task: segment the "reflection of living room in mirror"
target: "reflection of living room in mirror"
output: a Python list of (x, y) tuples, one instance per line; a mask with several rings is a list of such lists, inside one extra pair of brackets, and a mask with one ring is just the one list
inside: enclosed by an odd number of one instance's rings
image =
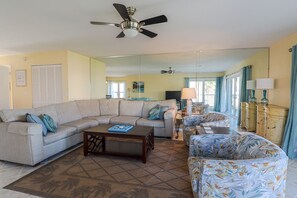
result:
[(137, 81), (139, 82), (135, 81), (133, 83), (133, 88), (132, 86), (133, 93), (144, 93), (144, 82), (142, 81)]

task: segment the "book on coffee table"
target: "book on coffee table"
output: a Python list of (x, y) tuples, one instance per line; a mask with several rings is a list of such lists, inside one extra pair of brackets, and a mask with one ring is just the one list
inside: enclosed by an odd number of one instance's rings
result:
[(117, 125), (115, 125), (109, 128), (108, 131), (109, 132), (123, 132), (123, 133), (127, 132), (133, 128), (133, 125), (129, 125), (119, 124)]

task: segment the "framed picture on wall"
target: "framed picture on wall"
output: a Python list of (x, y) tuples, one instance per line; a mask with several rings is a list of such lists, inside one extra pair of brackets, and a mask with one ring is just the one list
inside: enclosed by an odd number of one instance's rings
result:
[(26, 86), (26, 70), (16, 70), (16, 86)]
[(138, 81), (134, 81), (133, 84), (133, 88), (132, 86), (133, 93), (144, 93), (144, 82), (142, 81), (136, 82)]

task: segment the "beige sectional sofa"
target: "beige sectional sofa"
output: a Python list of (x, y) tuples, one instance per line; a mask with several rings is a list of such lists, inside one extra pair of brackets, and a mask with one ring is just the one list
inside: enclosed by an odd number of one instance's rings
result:
[[(176, 105), (175, 100), (153, 101), (130, 101), (115, 99), (101, 99), (97, 100), (82, 100), (69, 102), (31, 109), (20, 109), (4, 110), (0, 111), (0, 160), (30, 165), (34, 165), (53, 155), (79, 143), (83, 141), (83, 136), (82, 131), (87, 128), (96, 126), (102, 124), (117, 124), (119, 123), (154, 127), (155, 136), (167, 137), (171, 137), (174, 130), (174, 121), (176, 110)], [(25, 119), (26, 113), (31, 113), (36, 115), (45, 114), (50, 115), (58, 126), (57, 132), (53, 133), (48, 133), (46, 137), (42, 135), (42, 129), (41, 124), (27, 123)], [(164, 113), (164, 120), (148, 120), (147, 116), (150, 109), (157, 105), (168, 106), (169, 110)]]

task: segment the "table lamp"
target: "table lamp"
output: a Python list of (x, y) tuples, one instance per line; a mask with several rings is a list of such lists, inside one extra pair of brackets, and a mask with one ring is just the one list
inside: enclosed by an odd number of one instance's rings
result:
[(187, 114), (190, 115), (192, 114), (192, 99), (195, 99), (196, 97), (196, 89), (194, 88), (183, 88), (182, 90), (182, 94), (181, 99), (187, 99)]
[(270, 78), (263, 78), (261, 79), (257, 79), (256, 86), (257, 89), (263, 90), (263, 98), (261, 99), (261, 103), (264, 105), (268, 105), (269, 100), (267, 98), (267, 90), (270, 89), (274, 89), (274, 79)]
[(256, 103), (257, 101), (256, 97), (255, 97), (256, 81), (254, 80), (248, 80), (247, 83), (246, 88), (247, 90), (251, 90), (249, 98), (249, 102)]

